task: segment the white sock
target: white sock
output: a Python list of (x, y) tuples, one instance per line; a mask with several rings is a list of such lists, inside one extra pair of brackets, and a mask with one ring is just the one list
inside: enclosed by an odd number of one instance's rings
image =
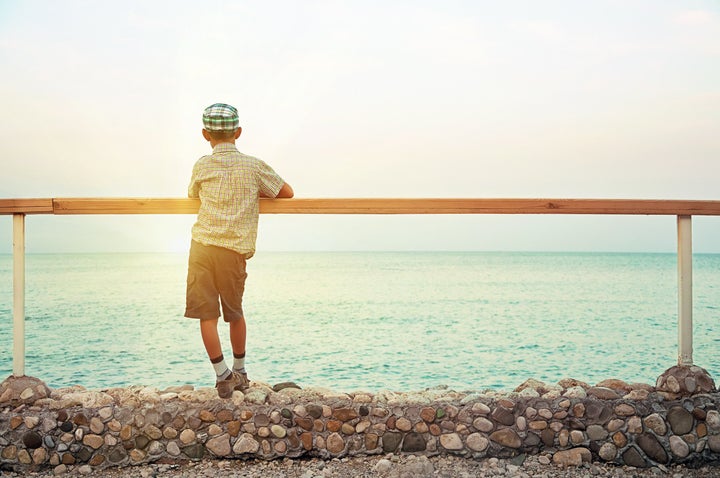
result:
[(218, 378), (218, 379), (222, 380), (227, 378), (228, 375), (229, 377), (230, 372), (224, 360), (221, 361), (217, 363), (212, 363), (212, 365)]
[(239, 372), (242, 373), (246, 373), (245, 368), (245, 358), (244, 356), (240, 358), (235, 357), (234, 359), (233, 366), (233, 371)]

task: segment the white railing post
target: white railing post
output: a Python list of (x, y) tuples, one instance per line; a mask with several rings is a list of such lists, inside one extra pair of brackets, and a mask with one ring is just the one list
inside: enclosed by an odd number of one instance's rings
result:
[(25, 214), (19, 213), (13, 214), (13, 375), (17, 377), (24, 376), (25, 360)]
[(690, 215), (677, 215), (678, 241), (678, 295), (679, 299), (678, 318), (678, 365), (688, 366), (693, 364), (692, 309), (692, 220)]

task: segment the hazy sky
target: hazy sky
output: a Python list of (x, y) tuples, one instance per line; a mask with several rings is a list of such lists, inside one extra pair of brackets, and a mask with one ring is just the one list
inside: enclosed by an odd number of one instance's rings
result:
[[(297, 197), (531, 197), (720, 199), (720, 3), (715, 0), (481, 1), (124, 1), (120, 2), (0, 0), (0, 197), (185, 196), (192, 166), (210, 148), (200, 135), (202, 109), (215, 102), (228, 102), (239, 108), (243, 130), (238, 149), (268, 161), (295, 189)], [(674, 251), (675, 217), (541, 216), (262, 216), (258, 248), (262, 250), (394, 249)], [(186, 250), (193, 216), (29, 216), (27, 222), (29, 252), (68, 251)], [(695, 251), (720, 252), (720, 218), (694, 219)], [(11, 218), (0, 215), (0, 252), (11, 251)]]

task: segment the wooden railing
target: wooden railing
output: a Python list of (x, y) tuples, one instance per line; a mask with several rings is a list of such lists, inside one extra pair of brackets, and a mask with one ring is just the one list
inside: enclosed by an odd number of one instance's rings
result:
[[(677, 217), (678, 289), (678, 365), (692, 365), (692, 215), (720, 216), (720, 201), (692, 200), (565, 199), (516, 199), (490, 198), (456, 199), (452, 198), (434, 199), (409, 199), (353, 198), (348, 199), (263, 199), (260, 203), (260, 212), (264, 214), (562, 214), (605, 215), (673, 215)], [(166, 198), (47, 198), (43, 199), (0, 199), (0, 215), (13, 215), (13, 373), (17, 376), (24, 376), (25, 337), (25, 215), (38, 214), (73, 215), (108, 214), (196, 214), (199, 207), (199, 201), (194, 199)]]

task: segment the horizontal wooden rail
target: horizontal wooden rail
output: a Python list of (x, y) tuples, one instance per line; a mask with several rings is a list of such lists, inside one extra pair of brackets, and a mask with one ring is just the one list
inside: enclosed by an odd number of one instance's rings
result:
[(53, 214), (54, 212), (53, 199), (0, 199), (0, 215), (6, 215), (19, 213), (26, 214)]
[[(266, 214), (586, 214), (609, 215), (673, 215), (677, 216), (710, 215), (720, 215), (720, 201), (706, 200), (648, 200), (626, 199), (580, 199), (462, 198), (295, 198), (291, 199), (263, 199), (260, 203), (260, 212)], [(56, 198), (52, 199), (0, 199), (0, 214), (55, 214), (59, 215), (118, 214), (196, 214), (199, 207), (199, 200), (183, 198)]]

